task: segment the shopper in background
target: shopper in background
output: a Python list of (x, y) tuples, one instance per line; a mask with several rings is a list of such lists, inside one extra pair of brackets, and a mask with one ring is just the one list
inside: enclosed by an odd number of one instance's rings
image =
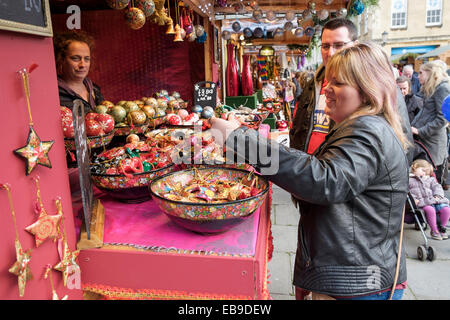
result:
[(432, 61), (421, 65), (419, 73), (419, 78), (421, 85), (421, 92), (424, 97), (423, 107), (411, 122), (412, 132), (420, 142), (422, 142), (429, 152), (432, 160), (437, 167), (436, 174), (439, 183), (443, 184), (444, 169), (447, 164), (448, 151), (447, 146), (447, 134), (446, 130), (447, 122), (442, 112), (441, 107), (444, 100), (450, 93), (450, 78), (445, 72), (440, 64)]
[[(409, 190), (418, 208), (423, 209), (425, 213), (427, 221), (430, 227), (430, 236), (434, 239), (441, 240), (449, 238), (445, 229), (450, 217), (450, 212), (449, 201), (445, 196), (443, 188), (437, 181), (433, 174), (433, 167), (427, 160), (419, 159), (414, 161), (411, 167), (411, 171), (409, 181)], [(440, 226), (437, 222), (437, 213), (440, 217)]]
[(420, 82), (418, 78), (418, 74), (414, 71), (414, 69), (412, 65), (405, 65), (403, 68), (403, 70), (402, 75), (403, 75), (409, 78), (411, 82), (411, 90), (412, 94), (418, 94), (420, 91), (420, 86), (421, 86)]
[(410, 79), (405, 76), (401, 76), (396, 78), (396, 82), (405, 100), (406, 105), (410, 122), (411, 122), (423, 106), (423, 99), (416, 95), (412, 94), (411, 89), (411, 84)]
[(91, 64), (92, 58), (91, 54), (94, 46), (94, 41), (92, 37), (81, 31), (69, 31), (61, 33), (55, 35), (53, 41), (54, 45), (60, 102), (60, 106), (66, 106), (72, 110), (74, 100), (79, 99), (83, 102), (86, 114), (90, 111), (94, 111), (96, 105), (100, 104), (104, 99), (99, 87), (91, 81), (88, 76)]
[[(312, 156), (302, 151), (288, 148), (260, 135), (257, 131), (243, 127), (231, 117), (230, 121), (213, 117), (211, 133), (218, 143), (225, 144), (227, 151), (237, 154), (237, 158), (247, 160), (256, 156), (255, 165), (266, 178), (292, 194), (298, 199), (301, 213), (293, 284), (298, 288), (296, 294), (298, 299), (303, 299), (311, 290), (313, 299), (330, 299), (381, 300), (390, 298), (392, 287), (396, 289), (392, 299), (401, 299), (406, 279), (406, 267), (404, 250), (399, 255), (402, 214), (408, 190), (408, 177), (409, 165), (406, 152), (409, 142), (402, 128), (402, 122), (397, 110), (397, 90), (389, 59), (378, 45), (360, 43), (340, 51), (329, 59), (325, 75), (327, 83), (325, 88), (326, 104), (324, 111), (336, 124)], [(268, 160), (272, 169), (275, 161), (278, 169), (274, 174), (264, 174)], [(261, 153), (272, 155), (265, 160)], [(399, 267), (397, 280), (395, 266)]]

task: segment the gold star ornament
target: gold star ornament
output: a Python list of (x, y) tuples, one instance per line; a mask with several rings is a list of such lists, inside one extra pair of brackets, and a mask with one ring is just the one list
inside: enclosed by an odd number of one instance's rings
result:
[(31, 249), (24, 252), (19, 241), (15, 240), (16, 256), (16, 261), (13, 265), (9, 270), (9, 272), (17, 276), (18, 276), (18, 281), (19, 293), (20, 297), (23, 297), (25, 292), (26, 281), (31, 280), (33, 277), (29, 265), (31, 257)]
[(50, 168), (52, 167), (48, 154), (54, 142), (55, 141), (41, 141), (31, 125), (30, 128), (27, 143), (24, 147), (14, 150), (14, 153), (26, 159), (27, 163), (26, 170), (26, 175), (28, 175), (35, 169), (37, 165), (41, 165)]

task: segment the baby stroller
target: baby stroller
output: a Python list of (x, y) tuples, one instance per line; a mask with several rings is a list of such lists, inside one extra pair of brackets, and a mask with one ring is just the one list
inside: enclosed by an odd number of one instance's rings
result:
[[(417, 247), (417, 255), (419, 260), (424, 261), (427, 259), (430, 261), (434, 261), (436, 258), (436, 252), (432, 247), (428, 245), (428, 240), (424, 231), (427, 229), (427, 224), (424, 212), (423, 210), (417, 207), (414, 199), (409, 192), (407, 196), (407, 201), (405, 207), (405, 217), (404, 222), (408, 224), (415, 223), (415, 229), (420, 230), (423, 236), (424, 240), (424, 244)], [(413, 160), (422, 159), (426, 160), (433, 165), (434, 170), (436, 170), (436, 167), (432, 159), (428, 150), (420, 141), (414, 140), (415, 146), (415, 154)]]

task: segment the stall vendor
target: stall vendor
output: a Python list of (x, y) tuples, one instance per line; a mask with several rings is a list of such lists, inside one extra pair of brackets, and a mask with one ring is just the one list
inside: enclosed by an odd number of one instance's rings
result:
[(88, 78), (88, 75), (91, 63), (91, 55), (94, 45), (94, 41), (92, 37), (80, 31), (71, 31), (60, 33), (55, 35), (54, 40), (54, 47), (58, 80), (58, 84), (60, 101), (60, 105), (68, 107), (72, 110), (74, 100), (79, 99), (83, 102), (85, 108), (85, 112), (94, 111), (96, 105), (100, 104), (104, 99), (99, 87)]

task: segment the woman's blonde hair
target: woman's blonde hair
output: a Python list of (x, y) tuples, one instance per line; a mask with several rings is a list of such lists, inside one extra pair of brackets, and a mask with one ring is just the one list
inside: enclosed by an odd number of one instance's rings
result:
[(427, 161), (423, 159), (418, 159), (414, 161), (411, 166), (411, 170), (412, 174), (417, 168), (422, 168), (426, 169), (427, 175), (431, 176), (434, 170), (432, 164)]
[(359, 91), (363, 103), (359, 109), (351, 115), (351, 118), (367, 115), (383, 115), (384, 117), (392, 127), (396, 135), (399, 139), (405, 151), (410, 145), (402, 129), (400, 116), (398, 111), (397, 100), (397, 87), (391, 65), (387, 56), (380, 46), (372, 43), (359, 43), (339, 51), (331, 57), (326, 66), (326, 80), (335, 77), (337, 81), (351, 86)]
[(424, 93), (425, 97), (429, 97), (433, 95), (435, 91), (437, 86), (444, 81), (450, 82), (450, 79), (446, 72), (440, 63), (436, 61), (431, 61), (421, 65), (420, 69), (429, 73), (429, 77), (426, 81), (421, 87), (421, 91)]

